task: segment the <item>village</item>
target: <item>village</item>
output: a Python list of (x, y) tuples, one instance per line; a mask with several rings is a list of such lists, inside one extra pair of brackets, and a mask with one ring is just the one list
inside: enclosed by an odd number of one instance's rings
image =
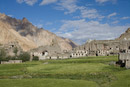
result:
[(130, 87), (130, 10), (130, 0), (0, 0), (0, 87)]
[(104, 41), (106, 40), (103, 41), (99, 40), (101, 41), (96, 41), (96, 40), (94, 41), (90, 41), (86, 43), (86, 44), (73, 49), (71, 52), (65, 52), (61, 54), (55, 53), (55, 55), (52, 55), (51, 52), (48, 51), (50, 50), (46, 51), (48, 50), (44, 51), (44, 50), (38, 53), (38, 52), (31, 53), (32, 56), (38, 56), (39, 58), (39, 60), (52, 59), (61, 59), (76, 58), (84, 57), (89, 56), (112, 56), (117, 55), (119, 59), (118, 62), (121, 66), (124, 65), (123, 67), (130, 68), (130, 41), (125, 41), (127, 40), (121, 41), (108, 40)]
[[(54, 44), (51, 46), (42, 47), (35, 49), (29, 51), (30, 57), (30, 61), (34, 60), (33, 59), (33, 57), (37, 56), (39, 60), (46, 60), (50, 59), (54, 60), (61, 59), (66, 59), (79, 58), (93, 56), (118, 56), (118, 61), (116, 63), (120, 65), (122, 67), (126, 67), (127, 69), (130, 68), (130, 41), (125, 39), (121, 40), (88, 40), (85, 44), (72, 49), (71, 51), (63, 50), (61, 50), (59, 46), (55, 44), (54, 46)], [(11, 42), (13, 43), (6, 44), (5, 47), (7, 47), (6, 49), (8, 53), (8, 55), (14, 56), (15, 54), (14, 52), (13, 54), (13, 49), (16, 47), (20, 49), (17, 53), (19, 55), (22, 50), (19, 46), (17, 42)], [(7, 61), (1, 61), (1, 64), (9, 64), (22, 63), (22, 60), (11, 60)]]

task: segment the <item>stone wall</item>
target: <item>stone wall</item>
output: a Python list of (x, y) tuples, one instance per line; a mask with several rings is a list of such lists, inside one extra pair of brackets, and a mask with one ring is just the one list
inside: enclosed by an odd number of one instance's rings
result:
[(34, 56), (38, 56), (39, 58), (39, 60), (52, 59), (65, 59), (70, 58), (70, 53), (61, 53), (63, 54), (59, 53), (50, 53), (47, 51), (43, 51), (42, 53), (38, 52), (31, 52), (31, 56), (33, 57)]
[(130, 68), (130, 53), (120, 53), (119, 55), (118, 64), (123, 67)]
[(13, 64), (22, 63), (22, 60), (11, 60), (7, 61), (1, 61), (1, 64)]
[(126, 62), (126, 66), (124, 66), (128, 69), (130, 69), (130, 60)]
[(125, 43), (121, 43), (120, 46), (120, 50), (118, 58), (118, 60), (117, 64), (118, 64), (122, 67), (126, 67), (128, 70), (130, 67), (130, 46), (129, 42)]

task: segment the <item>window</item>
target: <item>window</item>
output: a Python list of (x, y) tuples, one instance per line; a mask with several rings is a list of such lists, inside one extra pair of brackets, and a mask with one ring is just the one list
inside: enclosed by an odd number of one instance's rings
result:
[(42, 52), (42, 56), (45, 55), (45, 52)]
[(129, 48), (127, 49), (130, 49), (130, 45)]
[(11, 47), (14, 47), (14, 45), (11, 45)]

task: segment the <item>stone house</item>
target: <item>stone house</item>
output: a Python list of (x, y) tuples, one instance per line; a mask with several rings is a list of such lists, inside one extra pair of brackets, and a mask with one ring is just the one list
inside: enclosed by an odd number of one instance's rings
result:
[(39, 60), (54, 59), (54, 60), (57, 59), (65, 59), (70, 58), (70, 54), (68, 53), (50, 53), (47, 51), (45, 51), (41, 53), (37, 52), (31, 53), (32, 57), (34, 56), (38, 56), (39, 58)]
[(44, 50), (46, 51), (40, 52), (35, 52), (31, 53), (33, 52), (30, 53), (32, 57), (37, 56), (39, 57), (39, 60), (43, 60), (46, 59), (47, 54), (48, 56), (48, 51)]
[(70, 57), (74, 58), (87, 56), (87, 51), (85, 50), (77, 50), (73, 52), (72, 52), (70, 56)]

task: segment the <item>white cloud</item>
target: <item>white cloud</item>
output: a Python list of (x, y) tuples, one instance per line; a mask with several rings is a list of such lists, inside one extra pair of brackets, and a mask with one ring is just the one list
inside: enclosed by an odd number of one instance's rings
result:
[(84, 18), (94, 19), (97, 18), (101, 19), (105, 17), (103, 16), (101, 16), (96, 9), (92, 9), (84, 8), (80, 8), (81, 13), (81, 17)]
[(13, 15), (8, 15), (9, 17), (13, 17)]
[(122, 17), (121, 19), (125, 20), (126, 19), (130, 19), (130, 17)]
[(26, 4), (31, 5), (35, 4), (37, 1), (38, 0), (24, 0)]
[(101, 4), (106, 2), (111, 1), (112, 3), (116, 3), (118, 1), (116, 0), (94, 0), (97, 2)]
[(72, 18), (76, 19), (80, 19), (80, 16), (75, 16)]
[(101, 3), (103, 3), (108, 1), (110, 0), (96, 0), (96, 2)]
[[(78, 6), (76, 5), (77, 0), (44, 0), (40, 3), (40, 5), (48, 5), (48, 4), (56, 3), (57, 7), (55, 7), (57, 10), (64, 10), (65, 11), (65, 14), (69, 14), (69, 13), (72, 13), (75, 12), (78, 9)], [(57, 2), (57, 3), (56, 2)]]
[(97, 18), (101, 19), (105, 17), (103, 16), (101, 16), (96, 9), (91, 8), (91, 9), (84, 6), (79, 6), (75, 3), (77, 3), (77, 0), (61, 0), (57, 5), (59, 6), (55, 9), (60, 10), (66, 11), (65, 12), (65, 14), (70, 14), (76, 12), (77, 10), (80, 11), (80, 16), (75, 16), (74, 19), (75, 17), (78, 18), (76, 17), (81, 18), (86, 18), (93, 19)]
[[(91, 8), (91, 9), (84, 6), (78, 6), (77, 4), (78, 0), (41, 0), (43, 1), (39, 4), (42, 5), (46, 5), (50, 4), (55, 3), (56, 5), (55, 9), (64, 11), (64, 14), (70, 14), (76, 12), (78, 10), (80, 13), (81, 14), (72, 18), (84, 18), (95, 19), (96, 18), (101, 19), (105, 17), (101, 15), (100, 15), (98, 11), (95, 9)], [(23, 3), (23, 0), (17, 0), (20, 2), (18, 3)]]
[(57, 5), (59, 6), (55, 8), (59, 10), (68, 10), (64, 12), (66, 13), (64, 14), (67, 14), (75, 12), (78, 8), (78, 6), (76, 4), (77, 0), (58, 0), (60, 1)]
[(42, 5), (46, 5), (57, 2), (59, 0), (44, 0), (39, 4)]
[(112, 24), (116, 24), (120, 22), (117, 20), (118, 21), (113, 21)]
[(19, 3), (23, 3), (25, 1), (23, 0), (15, 0)]
[(36, 24), (35, 26), (39, 28), (43, 28), (43, 24)]
[(97, 21), (90, 21), (88, 22), (84, 19), (80, 20), (69, 20), (63, 21), (63, 25), (60, 27), (59, 32), (56, 33), (57, 35), (68, 38), (72, 39), (74, 41), (79, 44), (83, 44), (83, 43), (87, 41), (85, 40), (92, 39), (103, 40), (110, 39), (114, 39), (120, 36), (121, 33), (125, 32), (125, 31), (129, 26), (130, 25), (126, 26), (110, 26), (110, 25), (106, 23), (107, 24), (102, 24)]
[(83, 18), (97, 18), (98, 14), (97, 15), (97, 10), (95, 9), (83, 9), (82, 11), (81, 9), (81, 14)]
[(21, 4), (24, 3), (25, 3), (31, 6), (35, 4), (38, 0), (17, 0), (17, 2)]
[(108, 18), (112, 18), (110, 17), (115, 16), (118, 14), (115, 12), (110, 14), (109, 13)]
[(52, 25), (54, 23), (50, 22), (48, 22), (44, 25)]
[[(43, 23), (43, 21), (39, 21), (38, 24), (35, 24), (36, 27), (40, 28), (44, 28), (45, 26), (49, 26), (53, 24), (54, 23), (50, 22)], [(54, 27), (53, 29), (50, 30), (53, 31)]]

